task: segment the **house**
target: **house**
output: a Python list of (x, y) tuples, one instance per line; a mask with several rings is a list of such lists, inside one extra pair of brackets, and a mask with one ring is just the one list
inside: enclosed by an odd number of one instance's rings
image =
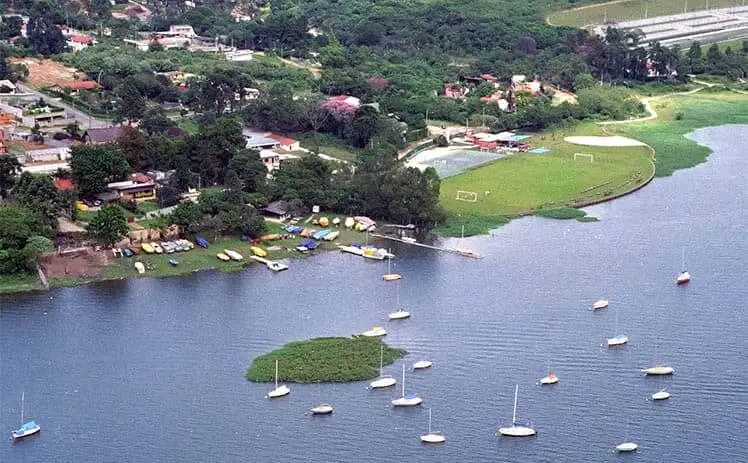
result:
[(86, 90), (90, 91), (94, 90), (98, 88), (98, 85), (95, 81), (88, 80), (84, 81), (76, 81), (62, 82), (55, 85), (51, 88), (59, 92), (69, 92), (74, 95), (79, 93), (82, 90)]
[(253, 50), (238, 50), (234, 49), (225, 52), (224, 54), (225, 58), (229, 61), (251, 61), (253, 58)]
[(251, 149), (259, 150), (266, 149), (272, 149), (279, 148), (280, 144), (277, 140), (267, 137), (264, 133), (254, 132), (248, 130), (244, 130), (243, 134), (247, 142), (246, 148)]
[(84, 138), (88, 143), (95, 144), (112, 143), (117, 141), (121, 134), (122, 130), (122, 126), (112, 126), (114, 127), (96, 128), (88, 128), (84, 134)]
[(272, 171), (280, 166), (280, 154), (274, 150), (266, 149), (261, 150), (259, 155), (262, 162), (268, 171)]
[(120, 195), (115, 191), (106, 191), (95, 195), (95, 198), (105, 204), (114, 203), (119, 201)]
[(9, 80), (0, 80), (0, 94), (12, 94), (16, 93), (17, 87)]
[(149, 180), (147, 181), (142, 181), (143, 179), (136, 176), (133, 180), (109, 183), (107, 187), (111, 191), (116, 193), (118, 198), (119, 199), (127, 201), (133, 200), (137, 201), (156, 200), (156, 183), (146, 176), (143, 176)]
[(67, 46), (71, 48), (75, 52), (82, 50), (86, 48), (91, 45), (95, 44), (96, 42), (94, 38), (83, 34), (73, 34), (68, 37), (67, 42)]
[(290, 217), (290, 210), (289, 206), (287, 202), (282, 200), (272, 202), (265, 207), (260, 209), (263, 214), (267, 216), (273, 217), (282, 221)]
[(299, 141), (289, 138), (274, 134), (269, 134), (267, 137), (277, 141), (281, 150), (288, 151), (295, 151), (299, 150), (300, 146)]
[(444, 95), (446, 98), (457, 99), (464, 99), (467, 95), (469, 93), (469, 89), (459, 84), (453, 84), (446, 83), (444, 86)]
[(5, 136), (4, 131), (0, 130), (0, 155), (3, 155), (8, 154), (8, 148), (5, 140)]
[(192, 26), (188, 25), (171, 25), (168, 31), (161, 32), (157, 32), (157, 34), (181, 37), (193, 38), (197, 36)]
[(510, 88), (514, 93), (525, 92), (530, 94), (533, 96), (540, 96), (542, 92), (542, 85), (540, 81), (536, 79), (530, 82), (526, 81), (526, 76), (522, 75), (514, 75), (511, 80)]

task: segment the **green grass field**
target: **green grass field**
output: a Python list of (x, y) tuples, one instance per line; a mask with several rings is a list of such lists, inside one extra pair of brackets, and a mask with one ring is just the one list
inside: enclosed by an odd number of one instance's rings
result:
[(357, 336), (353, 337), (316, 338), (304, 341), (293, 342), (271, 352), (255, 358), (245, 374), (248, 380), (258, 382), (274, 381), (275, 372), (275, 360), (279, 360), (279, 380), (302, 383), (321, 382), (345, 382), (369, 379), (377, 377), (379, 367), (381, 346), (384, 346), (383, 355), (383, 365), (391, 365), (396, 359), (404, 357), (407, 352), (403, 349), (393, 349), (377, 339)]
[(606, 130), (612, 133), (631, 137), (649, 144), (656, 150), (656, 176), (669, 176), (676, 170), (694, 166), (705, 161), (711, 151), (707, 148), (699, 145), (683, 136), (699, 128), (727, 124), (748, 124), (748, 95), (728, 92), (713, 92), (706, 90), (686, 96), (672, 96), (655, 100), (651, 103), (658, 114), (657, 120), (640, 123), (608, 126)]
[[(630, 20), (645, 19), (645, 10), (649, 18), (653, 17), (680, 13), (684, 12), (684, 2), (669, 0), (627, 0), (629, 1), (612, 2), (583, 6), (573, 9), (563, 10), (550, 14), (547, 19), (550, 24), (557, 26), (582, 27), (590, 25), (602, 24), (604, 20), (620, 22)], [(708, 0), (709, 9), (734, 6), (737, 0)], [(707, 5), (706, 0), (696, 1), (687, 2), (687, 12), (705, 10)]]
[[(628, 190), (644, 182), (652, 173), (649, 150), (645, 147), (610, 148), (588, 147), (569, 144), (563, 141), (564, 136), (601, 134), (600, 129), (593, 124), (582, 124), (568, 133), (560, 132), (546, 133), (535, 137), (531, 142), (536, 146), (544, 146), (552, 151), (547, 155), (536, 155), (527, 153), (515, 155), (443, 180), (441, 188), (441, 201), (452, 218), (440, 227), (437, 233), (452, 235), (460, 229), (453, 224), (472, 223), (479, 216), (482, 223), (478, 226), (467, 227), (466, 234), (484, 233), (493, 226), (500, 224), (502, 218), (524, 215), (542, 208), (574, 207), (599, 200)], [(477, 201), (469, 202), (456, 199), (458, 190), (477, 192)], [(581, 159), (574, 160), (574, 153), (585, 153), (594, 155), (594, 162)]]
[(24, 292), (43, 289), (42, 288), (41, 284), (36, 274), (25, 274), (21, 275), (4, 275), (0, 276), (0, 294), (19, 292)]

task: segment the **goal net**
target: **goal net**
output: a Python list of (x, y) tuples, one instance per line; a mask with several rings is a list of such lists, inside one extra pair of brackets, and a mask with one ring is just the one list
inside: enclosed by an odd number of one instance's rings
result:
[(458, 190), (457, 193), (456, 199), (462, 201), (472, 202), (476, 202), (478, 198), (476, 192), (474, 192)]
[(586, 153), (574, 153), (573, 159), (576, 161), (577, 160), (581, 158), (583, 160), (587, 160), (590, 162), (594, 162), (594, 155)]

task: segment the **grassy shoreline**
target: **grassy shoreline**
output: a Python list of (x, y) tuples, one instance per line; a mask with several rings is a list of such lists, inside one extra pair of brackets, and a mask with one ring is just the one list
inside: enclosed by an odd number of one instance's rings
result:
[(330, 337), (291, 342), (278, 349), (255, 358), (245, 373), (246, 378), (253, 382), (267, 382), (274, 381), (275, 373), (275, 360), (279, 361), (279, 380), (288, 382), (307, 383), (360, 381), (375, 378), (379, 374), (380, 350), (383, 354), (383, 365), (389, 365), (407, 354), (407, 350), (392, 348), (378, 339), (359, 336), (351, 337)]

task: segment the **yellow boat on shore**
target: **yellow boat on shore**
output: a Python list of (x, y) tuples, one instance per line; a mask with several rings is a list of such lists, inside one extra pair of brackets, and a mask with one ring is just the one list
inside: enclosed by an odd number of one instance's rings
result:
[(265, 257), (267, 256), (267, 252), (263, 249), (259, 247), (255, 246), (251, 246), (253, 247), (250, 247), (251, 252), (256, 256), (261, 257)]
[(231, 259), (229, 256), (223, 253), (218, 253), (217, 252), (216, 257), (222, 261), (230, 261)]
[(143, 243), (141, 246), (142, 250), (147, 253), (150, 254), (154, 253), (154, 250), (152, 246), (148, 243)]

